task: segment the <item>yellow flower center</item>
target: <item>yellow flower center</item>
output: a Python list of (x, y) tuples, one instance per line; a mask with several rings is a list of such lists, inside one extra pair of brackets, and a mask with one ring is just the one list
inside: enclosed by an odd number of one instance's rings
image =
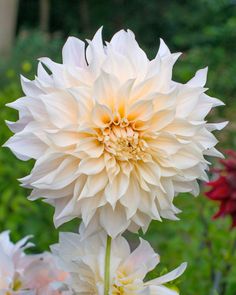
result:
[(15, 292), (20, 290), (22, 286), (22, 282), (20, 280), (18, 275), (16, 275), (10, 287), (11, 291), (7, 291), (5, 295), (11, 295)]
[(112, 291), (112, 295), (125, 295), (124, 287), (122, 286), (118, 286), (114, 284), (113, 287)]
[(127, 274), (124, 272), (119, 272), (117, 275), (116, 279), (112, 286), (112, 295), (126, 295), (135, 294), (132, 292), (142, 289), (142, 284), (135, 282), (134, 283), (134, 278), (128, 277), (127, 278)]
[(144, 140), (140, 137), (140, 133), (134, 130), (130, 125), (126, 126), (123, 124), (116, 125), (113, 123), (102, 131), (102, 140), (104, 143), (106, 151), (114, 155), (117, 159), (122, 161), (133, 160), (139, 160), (143, 158), (147, 146)]
[(19, 278), (15, 278), (15, 280), (13, 282), (12, 289), (13, 291), (17, 291), (20, 290), (21, 286), (22, 288), (22, 283)]

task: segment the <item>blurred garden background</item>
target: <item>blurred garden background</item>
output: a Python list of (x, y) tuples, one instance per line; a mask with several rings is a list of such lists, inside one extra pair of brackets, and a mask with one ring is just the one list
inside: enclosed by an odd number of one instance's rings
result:
[[(207, 85), (209, 94), (223, 100), (226, 105), (212, 112), (209, 120), (220, 121), (229, 120), (230, 124), (218, 135), (220, 150), (236, 148), (236, 0), (90, 0), (0, 0), (0, 145), (4, 143), (11, 134), (3, 121), (16, 119), (18, 114), (4, 105), (23, 95), (20, 84), (20, 74), (33, 79), (36, 72), (37, 58), (47, 56), (58, 62), (61, 62), (61, 49), (68, 35), (73, 35), (83, 39), (90, 39), (100, 26), (104, 26), (103, 34), (105, 41), (121, 28), (134, 30), (138, 41), (152, 59), (159, 48), (159, 37), (163, 38), (173, 52), (184, 52), (175, 66), (174, 79), (184, 83), (193, 76), (197, 69), (209, 66), (209, 73)], [(236, 239), (236, 229), (230, 231), (230, 218), (212, 220), (212, 216), (217, 210), (217, 204), (213, 204), (203, 194), (206, 187), (202, 183), (202, 193), (198, 198), (187, 195), (180, 195), (174, 203), (184, 212), (179, 215), (181, 220), (177, 222), (165, 221), (161, 224), (155, 221), (144, 236), (160, 254), (162, 265), (156, 270), (164, 272), (163, 266), (174, 267), (186, 260), (189, 264), (188, 269), (177, 286), (181, 289), (181, 294), (192, 295), (236, 295), (236, 252), (231, 252)], [(27, 175), (33, 163), (21, 161), (15, 158), (9, 150), (0, 148), (0, 232), (6, 229), (12, 230), (12, 236), (15, 241), (26, 235), (31, 234), (35, 236), (34, 241), (37, 245), (35, 251), (47, 250), (49, 245), (57, 241), (58, 231), (72, 230), (76, 231), (79, 221), (73, 221), (55, 231), (52, 220), (53, 210), (50, 206), (39, 201), (31, 202), (27, 200), (28, 191), (20, 187), (17, 179)], [(134, 245), (138, 237), (130, 235)], [(223, 287), (219, 289), (220, 282)]]

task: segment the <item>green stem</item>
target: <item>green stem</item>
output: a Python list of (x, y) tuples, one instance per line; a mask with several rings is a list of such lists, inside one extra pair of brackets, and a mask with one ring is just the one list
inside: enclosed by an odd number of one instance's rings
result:
[(111, 249), (111, 245), (112, 239), (108, 234), (107, 237), (106, 250), (105, 257), (105, 261), (104, 278), (104, 295), (109, 295), (110, 281), (110, 265)]

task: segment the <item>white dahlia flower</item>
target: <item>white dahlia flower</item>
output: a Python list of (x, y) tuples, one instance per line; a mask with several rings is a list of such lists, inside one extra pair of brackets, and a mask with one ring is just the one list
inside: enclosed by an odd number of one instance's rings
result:
[[(141, 227), (145, 230), (152, 219), (158, 220), (162, 218), (177, 219), (176, 215), (179, 211), (173, 204), (174, 197), (181, 192), (190, 192), (197, 196), (199, 192), (197, 179), (207, 179), (206, 171), (209, 165), (204, 155), (217, 156), (221, 155), (214, 147), (218, 141), (210, 131), (223, 128), (225, 124), (208, 124), (205, 118), (211, 108), (223, 104), (220, 100), (207, 96), (205, 88), (207, 69), (199, 70), (191, 80), (185, 84), (172, 81), (172, 67), (180, 54), (171, 54), (165, 43), (161, 40), (159, 51), (154, 59), (149, 60), (136, 41), (132, 31), (120, 31), (114, 35), (109, 43), (103, 44), (100, 28), (85, 50), (85, 44), (77, 38), (70, 37), (63, 48), (63, 64), (58, 64), (47, 58), (41, 58), (38, 68), (38, 74), (33, 82), (22, 77), (22, 86), (25, 96), (8, 105), (19, 111), (19, 121), (7, 123), (15, 134), (6, 144), (19, 159), (26, 160), (33, 158), (37, 161), (29, 176), (21, 179), (22, 185), (32, 189), (31, 200), (42, 198), (55, 207), (54, 220), (56, 227), (76, 217), (81, 217), (86, 228), (92, 224), (105, 229), (108, 234), (113, 237), (127, 229), (134, 231)], [(45, 70), (44, 65), (49, 69), (50, 74)]]
[(36, 255), (25, 255), (24, 250), (32, 246), (33, 244), (28, 242), (29, 237), (27, 237), (14, 244), (9, 240), (9, 232), (7, 231), (0, 233), (0, 295), (58, 295), (67, 294), (60, 290), (61, 282), (65, 280), (67, 276), (65, 272), (57, 269), (51, 254), (47, 253)]
[[(122, 236), (119, 236), (112, 240), (111, 249), (109, 295), (134, 295), (138, 294), (147, 295), (175, 295), (179, 293), (163, 285), (180, 276), (184, 271), (186, 267), (186, 263), (181, 264), (178, 268), (165, 275), (149, 281), (144, 280), (148, 272), (154, 269), (159, 262), (159, 255), (155, 253), (149, 243), (141, 239), (140, 245), (131, 253), (128, 243)], [(82, 235), (71, 233), (61, 233), (59, 243), (51, 247), (53, 255), (57, 256), (58, 266), (70, 274), (69, 279), (67, 282), (69, 288), (71, 288), (75, 295), (83, 294), (104, 295), (104, 278), (106, 243), (106, 232), (100, 232), (85, 239)]]

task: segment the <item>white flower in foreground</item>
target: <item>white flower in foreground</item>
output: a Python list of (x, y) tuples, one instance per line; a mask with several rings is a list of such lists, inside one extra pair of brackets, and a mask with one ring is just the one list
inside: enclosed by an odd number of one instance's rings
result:
[[(217, 141), (210, 131), (223, 128), (225, 124), (208, 124), (205, 118), (211, 108), (224, 103), (205, 94), (205, 88), (207, 69), (199, 70), (189, 82), (182, 84), (172, 81), (172, 67), (180, 54), (171, 54), (165, 43), (161, 40), (159, 51), (153, 60), (149, 60), (136, 41), (132, 31), (120, 31), (114, 35), (110, 42), (103, 45), (100, 29), (85, 50), (85, 44), (77, 38), (70, 37), (63, 48), (63, 64), (57, 64), (47, 58), (40, 59), (38, 75), (33, 82), (22, 77), (22, 86), (25, 96), (8, 105), (19, 111), (19, 119), (16, 123), (8, 122), (9, 127), (16, 134), (5, 144), (14, 152), (17, 157), (23, 160), (34, 158), (36, 162), (31, 174), (21, 180), (23, 186), (33, 189), (30, 199), (44, 198), (55, 207), (54, 223), (58, 226), (76, 217), (81, 217), (86, 228), (91, 225), (95, 225), (95, 232), (100, 227), (104, 228), (109, 235), (113, 237), (127, 229), (135, 231), (141, 227), (145, 230), (152, 219), (161, 220), (161, 217), (175, 220), (179, 211), (173, 204), (174, 197), (181, 192), (190, 192), (197, 196), (199, 192), (197, 179), (207, 180), (206, 171), (209, 163), (204, 159), (204, 155), (220, 156), (214, 147)], [(45, 70), (41, 62), (50, 70), (51, 75)]]
[(29, 237), (27, 237), (14, 244), (9, 240), (9, 232), (7, 231), (0, 233), (0, 295), (56, 295), (65, 294), (59, 290), (59, 284), (66, 279), (66, 273), (57, 269), (51, 254), (45, 253), (38, 255), (25, 255), (24, 250), (32, 246), (33, 244), (28, 242)]
[[(177, 278), (183, 273), (186, 267), (186, 263), (181, 264), (178, 268), (173, 271), (153, 280), (144, 282), (144, 280), (148, 272), (154, 269), (159, 262), (159, 255), (155, 253), (149, 243), (141, 239), (140, 245), (131, 253), (128, 243), (122, 236), (118, 236), (116, 239), (112, 240), (111, 249), (110, 272), (110, 290), (109, 294), (114, 295), (133, 295), (137, 294), (148, 295), (174, 295), (179, 294), (163, 285)], [(83, 294), (104, 295), (104, 277), (106, 242), (106, 236), (105, 232), (101, 232), (86, 239), (81, 235), (72, 233), (60, 233), (60, 243), (51, 247), (53, 254), (57, 257), (59, 267), (70, 273), (69, 279), (67, 283), (72, 289), (75, 295)]]

